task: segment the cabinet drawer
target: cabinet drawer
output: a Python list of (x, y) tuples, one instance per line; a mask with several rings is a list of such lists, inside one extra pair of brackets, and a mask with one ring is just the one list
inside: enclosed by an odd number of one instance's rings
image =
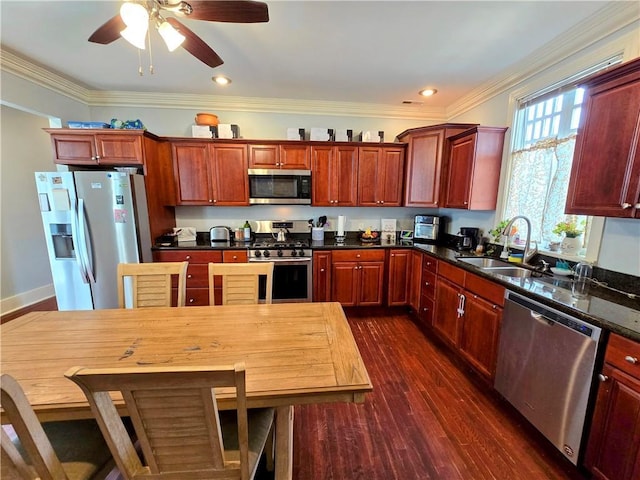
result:
[(209, 293), (208, 288), (191, 288), (186, 290), (185, 306), (209, 306)]
[(505, 288), (491, 281), (467, 272), (465, 279), (465, 288), (483, 298), (494, 304), (504, 307), (504, 300)]
[(191, 263), (210, 263), (208, 262), (218, 263), (222, 263), (222, 251), (202, 250), (172, 250), (174, 251), (163, 250), (163, 251), (154, 251), (154, 261), (171, 262), (176, 262), (187, 261)]
[[(611, 333), (605, 355), (605, 361), (610, 364), (631, 375), (637, 379), (640, 379), (640, 343), (634, 341), (620, 336), (616, 334)], [(635, 364), (633, 361), (635, 358)]]
[(248, 255), (247, 250), (224, 250), (222, 253), (224, 263), (246, 263), (248, 260)]
[(381, 249), (379, 250), (334, 250), (332, 253), (332, 258), (333, 262), (348, 261), (362, 262), (363, 261), (384, 261), (385, 257), (385, 252)]
[(428, 270), (423, 270), (422, 280), (421, 295), (431, 299), (435, 299), (436, 276), (434, 273)]
[(460, 286), (464, 285), (465, 270), (461, 269), (450, 264), (445, 262), (438, 262), (438, 275), (447, 279)]
[(432, 326), (433, 322), (433, 318), (435, 309), (435, 304), (434, 300), (423, 295), (421, 298), (418, 316), (423, 325)]
[(434, 258), (432, 256), (428, 255), (425, 254), (423, 260), (423, 269), (432, 272), (436, 274), (438, 270), (438, 261)]

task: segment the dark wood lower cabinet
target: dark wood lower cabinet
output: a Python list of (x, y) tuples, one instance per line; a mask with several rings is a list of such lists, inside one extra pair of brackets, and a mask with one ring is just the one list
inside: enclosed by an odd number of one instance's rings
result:
[(400, 306), (407, 305), (409, 301), (411, 276), (411, 251), (407, 249), (394, 249), (389, 252), (388, 261), (388, 290), (387, 306)]
[(461, 300), (461, 288), (445, 279), (441, 278), (437, 281), (436, 294), (436, 311), (433, 320), (433, 327), (440, 337), (456, 349), (458, 344)]
[(323, 302), (331, 300), (331, 251), (313, 251), (313, 302)]
[(337, 250), (332, 252), (331, 283), (331, 301), (338, 301), (344, 306), (379, 306), (383, 304), (383, 292), (385, 261), (385, 252), (381, 250)]
[(640, 344), (612, 334), (605, 355), (605, 363), (601, 373), (597, 399), (585, 459), (585, 464), (595, 478), (605, 480), (638, 480), (640, 476)]

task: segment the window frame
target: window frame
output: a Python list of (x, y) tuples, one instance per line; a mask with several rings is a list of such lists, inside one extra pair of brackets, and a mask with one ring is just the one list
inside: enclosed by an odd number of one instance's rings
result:
[[(544, 74), (514, 90), (509, 94), (507, 114), (512, 123), (512, 133), (509, 139), (509, 149), (506, 155), (506, 161), (501, 176), (501, 192), (496, 210), (495, 224), (505, 219), (507, 195), (511, 177), (513, 173), (513, 153), (523, 146), (524, 130), (519, 123), (520, 117), (524, 117), (524, 108), (527, 103), (537, 103), (547, 96), (551, 97), (560, 93), (564, 90), (573, 89), (572, 85), (577, 81), (605, 67), (623, 62), (624, 53), (620, 51), (616, 51), (598, 59), (583, 60), (581, 65), (576, 63), (565, 68), (564, 73), (558, 71), (555, 76)], [(603, 238), (605, 221), (604, 217), (590, 216), (588, 223), (588, 231), (585, 231), (585, 236), (588, 240), (584, 255), (571, 255), (558, 251), (551, 251), (538, 244), (538, 251), (547, 256), (564, 260), (597, 262)], [(583, 100), (581, 108), (585, 108)], [(527, 212), (519, 212), (525, 216)]]

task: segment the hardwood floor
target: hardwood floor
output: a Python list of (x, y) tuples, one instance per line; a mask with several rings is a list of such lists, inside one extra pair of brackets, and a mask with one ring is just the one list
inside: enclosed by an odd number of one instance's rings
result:
[(331, 404), (300, 406), (295, 408), (294, 447), (294, 480), (361, 479), (372, 480), (411, 479), (496, 479), (500, 480), (577, 479), (585, 478), (534, 430), (507, 404), (448, 354), (446, 348), (431, 340), (401, 310), (349, 309), (347, 315), (374, 386), (374, 391), (367, 396), (364, 404)]

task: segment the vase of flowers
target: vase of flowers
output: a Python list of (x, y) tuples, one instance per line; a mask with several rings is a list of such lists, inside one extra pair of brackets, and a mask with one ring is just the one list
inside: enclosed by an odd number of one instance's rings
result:
[(552, 232), (558, 235), (565, 235), (561, 243), (561, 248), (563, 253), (576, 254), (582, 247), (583, 240), (582, 235), (584, 231), (585, 221), (578, 222), (574, 219), (568, 220), (557, 223)]

